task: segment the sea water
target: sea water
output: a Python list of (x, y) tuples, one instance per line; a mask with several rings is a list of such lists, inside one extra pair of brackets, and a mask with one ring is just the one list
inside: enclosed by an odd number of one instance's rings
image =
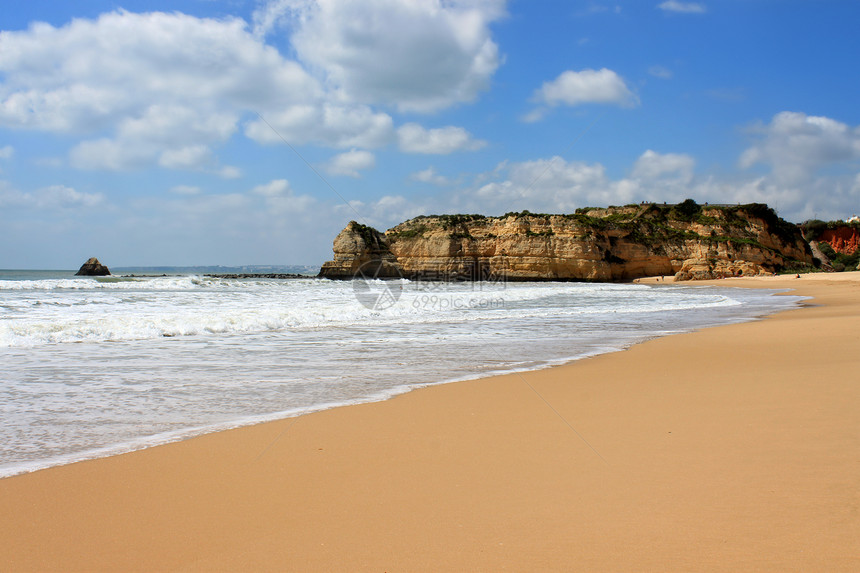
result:
[(624, 348), (648, 338), (710, 326), (749, 320), (797, 305), (800, 296), (774, 296), (774, 291), (670, 285), (567, 283), (451, 283), (396, 281), (335, 281), (316, 279), (228, 279), (188, 276), (82, 278), (58, 271), (0, 271), (0, 477), (70, 462), (124, 452), (203, 433), (345, 405), (385, 399), (419, 386), (540, 368)]

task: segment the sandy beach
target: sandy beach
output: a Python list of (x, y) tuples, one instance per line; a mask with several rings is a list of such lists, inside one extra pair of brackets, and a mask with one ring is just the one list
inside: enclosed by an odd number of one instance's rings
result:
[(194, 438), (129, 454), (73, 464), (0, 480), (0, 571), (860, 571), (860, 272), (717, 281), (722, 286), (785, 288), (813, 298), (807, 306), (758, 321), (651, 340), (628, 349), (550, 369), (424, 388), (384, 402), (348, 407)]

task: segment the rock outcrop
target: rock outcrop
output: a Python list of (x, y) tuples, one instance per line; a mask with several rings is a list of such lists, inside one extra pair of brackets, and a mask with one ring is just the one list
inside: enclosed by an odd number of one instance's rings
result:
[(84, 263), (76, 274), (76, 276), (107, 276), (111, 274), (108, 268), (100, 263), (96, 257), (92, 257)]
[(809, 242), (814, 257), (820, 261), (821, 268), (828, 271), (856, 271), (860, 265), (860, 223), (848, 221), (836, 221), (826, 222), (818, 220), (805, 221), (802, 226), (805, 237)]
[(818, 242), (824, 242), (828, 243), (834, 252), (849, 255), (855, 254), (860, 247), (860, 230), (853, 226), (845, 226), (825, 230), (817, 237)]
[(352, 221), (339, 233), (333, 243), (334, 260), (324, 263), (320, 272), (320, 276), (331, 278), (352, 278), (363, 272), (367, 276), (379, 278), (392, 278), (402, 276), (402, 270), (395, 256), (390, 250), (391, 242), (384, 234), (371, 227)]
[(706, 279), (731, 276), (772, 273), (789, 266), (814, 264), (811, 252), (796, 226), (779, 218), (768, 206), (759, 204), (739, 206), (700, 206), (690, 200), (678, 205), (643, 204), (599, 209), (580, 209), (574, 214), (558, 215), (511, 213), (496, 218), (479, 215), (420, 216), (395, 226), (384, 233), (352, 221), (334, 240), (334, 260), (324, 263), (319, 276), (331, 278), (352, 278), (356, 275), (420, 279), (469, 280), (473, 279), (617, 281), (656, 275), (674, 275), (677, 280)]

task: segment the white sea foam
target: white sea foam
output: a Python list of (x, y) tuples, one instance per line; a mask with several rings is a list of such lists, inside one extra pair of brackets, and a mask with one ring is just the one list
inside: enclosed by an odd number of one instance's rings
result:
[(355, 295), (356, 283), (309, 279), (287, 280), (221, 279), (192, 276), (124, 279), (48, 278), (3, 281), (0, 273), (0, 418), (0, 476), (143, 447), (208, 431), (293, 415), (339, 405), (382, 399), (420, 385), (537, 368), (626, 347), (645, 338), (717, 324), (750, 319), (795, 304), (798, 297), (774, 297), (761, 291), (691, 287), (655, 287), (631, 284), (511, 283), (440, 284), (382, 280), (365, 285), (371, 294), (390, 295), (375, 307)]
[(446, 322), (454, 315), (461, 321), (505, 320), (555, 316), (575, 316), (606, 313), (631, 313), (677, 311), (739, 305), (738, 301), (724, 295), (707, 292), (655, 295), (646, 287), (638, 285), (599, 286), (585, 285), (455, 285), (443, 287), (437, 284), (400, 282), (380, 283), (381, 288), (396, 289), (397, 303), (383, 309), (369, 310), (356, 299), (349, 284), (314, 280), (280, 281), (253, 281), (206, 279), (191, 276), (108, 282), (85, 280), (0, 281), (0, 291), (7, 290), (3, 303), (4, 317), (0, 324), (0, 347), (81, 342), (125, 341), (208, 334), (230, 334), (276, 332), (286, 329), (346, 327), (370, 323), (384, 325)]

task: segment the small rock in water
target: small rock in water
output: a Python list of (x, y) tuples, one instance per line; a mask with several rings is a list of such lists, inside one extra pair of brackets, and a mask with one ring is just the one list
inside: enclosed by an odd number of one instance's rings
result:
[(108, 268), (100, 263), (96, 257), (92, 257), (84, 263), (76, 274), (76, 276), (106, 276), (111, 274)]

